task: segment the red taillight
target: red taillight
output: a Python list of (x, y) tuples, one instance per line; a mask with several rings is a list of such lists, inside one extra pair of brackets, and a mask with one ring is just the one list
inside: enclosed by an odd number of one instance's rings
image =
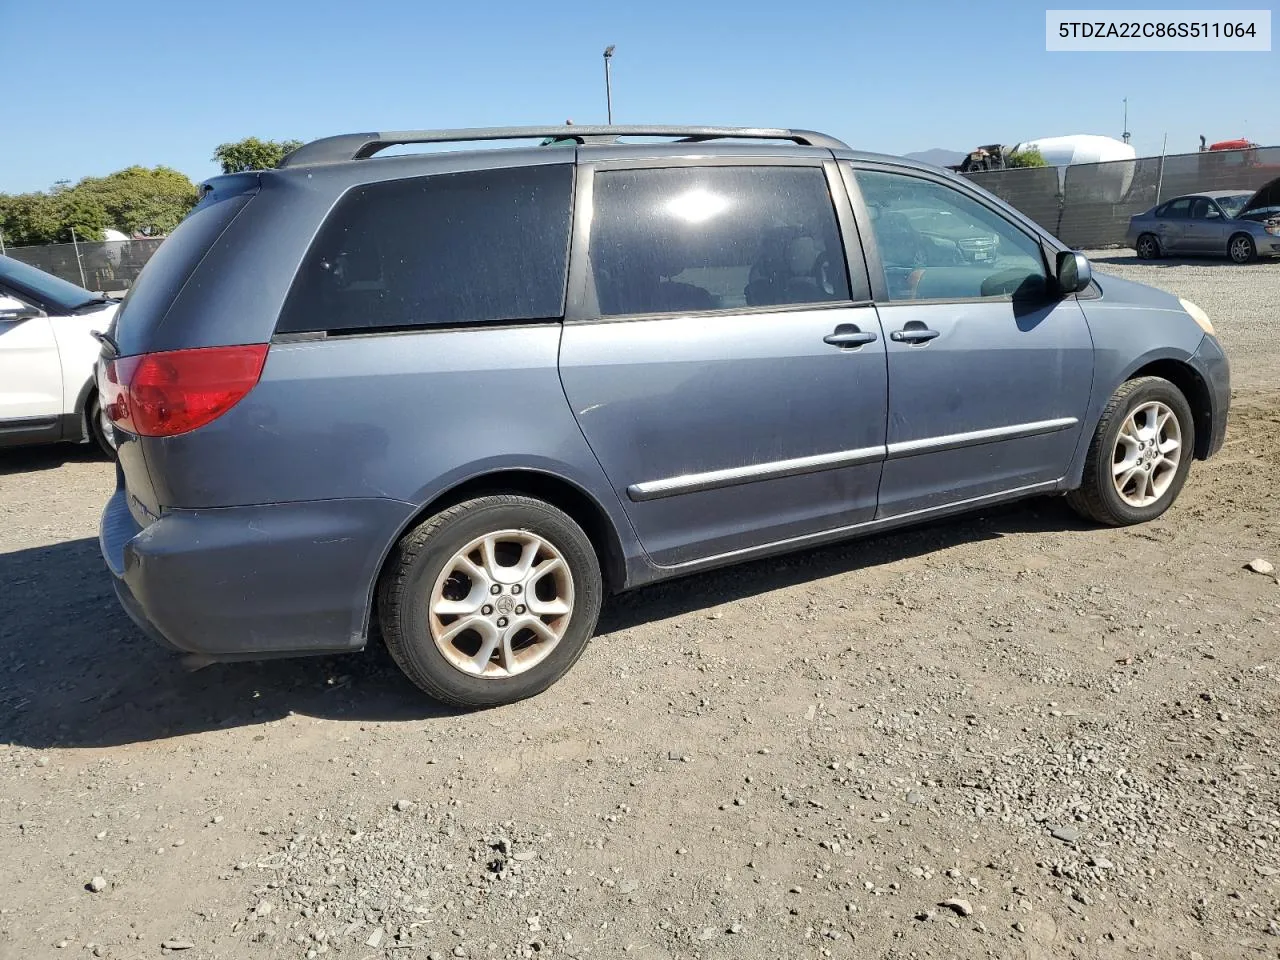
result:
[(116, 359), (106, 365), (100, 387), (100, 401), (111, 422), (126, 432), (149, 437), (167, 437), (187, 432), (208, 424), (239, 402), (258, 382), (266, 359), (268, 344), (201, 348), (140, 355)]

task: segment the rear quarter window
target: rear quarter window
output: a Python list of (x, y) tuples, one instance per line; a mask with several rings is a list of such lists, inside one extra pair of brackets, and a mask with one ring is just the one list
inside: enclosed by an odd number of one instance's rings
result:
[(120, 343), (124, 353), (136, 352), (149, 332), (156, 328), (200, 262), (225, 230), (254, 195), (251, 191), (222, 195), (215, 192), (205, 196), (151, 256), (128, 291), (113, 323), (113, 334)]
[(350, 332), (549, 319), (563, 317), (568, 253), (573, 169), (568, 163), (444, 174), (357, 186), (343, 195), (319, 231), (295, 278), (277, 326), (277, 333)]

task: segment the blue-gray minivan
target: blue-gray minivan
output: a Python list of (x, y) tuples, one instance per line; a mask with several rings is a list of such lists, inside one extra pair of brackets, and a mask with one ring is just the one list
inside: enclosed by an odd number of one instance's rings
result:
[[(1088, 260), (973, 183), (928, 165), (854, 151), (828, 135), (780, 128), (570, 127), (348, 134), (305, 144), (274, 169), (216, 177), (202, 186), (200, 203), (150, 260), (103, 339), (98, 388), (118, 444), (117, 489), (102, 515), (101, 546), (123, 606), (148, 635), (199, 658), (226, 660), (354, 651), (379, 632), (402, 670), (426, 693), (456, 706), (487, 707), (538, 694), (564, 675), (587, 645), (606, 594), (726, 564), (897, 527), (1023, 497), (1058, 494), (1091, 521), (1116, 525), (1150, 521), (1172, 506), (1193, 462), (1222, 446), (1229, 403), (1229, 366), (1205, 312), (1174, 295), (1092, 272)], [(393, 144), (469, 144), (465, 148), (375, 157)], [(485, 141), (548, 140), (552, 145), (482, 147)]]

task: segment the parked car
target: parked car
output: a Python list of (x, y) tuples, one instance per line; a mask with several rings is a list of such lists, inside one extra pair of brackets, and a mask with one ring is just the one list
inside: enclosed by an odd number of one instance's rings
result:
[[(654, 581), (1041, 494), (1063, 494), (1079, 513), (1105, 525), (1151, 521), (1174, 503), (1192, 464), (1222, 446), (1229, 401), (1229, 364), (1202, 309), (1163, 291), (1092, 273), (1088, 260), (970, 181), (923, 164), (859, 153), (827, 135), (785, 129), (577, 127), (346, 135), (305, 144), (277, 169), (219, 177), (144, 269), (110, 331), (98, 375), (119, 443), (118, 488), (102, 514), (101, 546), (124, 609), (153, 637), (204, 659), (231, 659), (358, 650), (378, 631), (408, 678), (437, 699), (470, 707), (506, 703), (543, 691), (571, 668), (593, 633), (604, 596)], [(921, 259), (924, 243), (887, 243), (869, 209), (895, 203), (972, 223), (1000, 239), (992, 260), (933, 265)], [(480, 149), (375, 157), (387, 145), (574, 137), (577, 148)]]
[(931, 246), (927, 260), (931, 265), (960, 264), (971, 261), (993, 261), (997, 256), (999, 239), (997, 235), (959, 216), (953, 211), (902, 209), (889, 202), (881, 206), (868, 207), (874, 219), (882, 214), (891, 217), (899, 214), (907, 218), (913, 231), (927, 240)]
[(114, 454), (113, 431), (99, 404), (95, 374), (100, 345), (93, 333), (106, 331), (117, 309), (118, 301), (95, 294), (11, 257), (0, 255), (0, 447), (60, 442), (95, 442), (106, 454)]
[(1257, 191), (1237, 190), (1217, 190), (1185, 195), (1170, 200), (1131, 218), (1126, 240), (1141, 259), (1153, 259), (1170, 254), (1227, 256), (1236, 263), (1248, 263), (1256, 257), (1280, 256), (1280, 181), (1274, 181)]

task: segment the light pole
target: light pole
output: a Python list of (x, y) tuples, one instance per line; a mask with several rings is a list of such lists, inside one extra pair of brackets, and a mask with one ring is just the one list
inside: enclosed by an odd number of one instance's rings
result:
[(610, 44), (603, 51), (606, 86), (607, 114), (607, 124), (612, 125), (611, 82), (611, 77), (610, 66), (616, 45)]

